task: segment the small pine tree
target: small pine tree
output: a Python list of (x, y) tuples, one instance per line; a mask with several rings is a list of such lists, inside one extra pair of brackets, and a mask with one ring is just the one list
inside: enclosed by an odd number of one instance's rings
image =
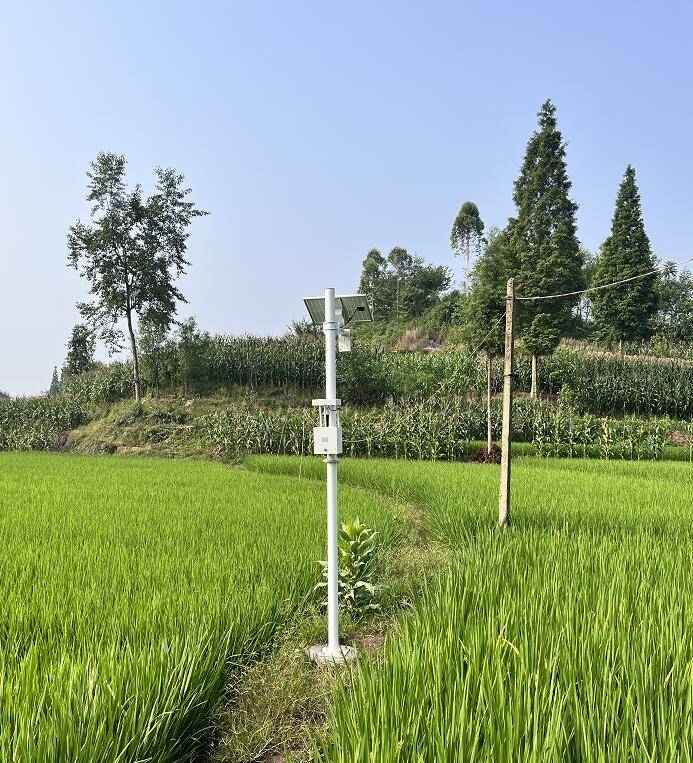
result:
[(95, 340), (93, 332), (85, 324), (77, 324), (74, 327), (67, 345), (67, 354), (65, 363), (63, 369), (63, 376), (73, 376), (78, 375), (87, 371), (93, 367), (94, 363)]
[(49, 396), (58, 396), (61, 387), (57, 367), (54, 367), (51, 380), (49, 391)]
[[(634, 168), (628, 164), (618, 192), (610, 235), (603, 243), (595, 268), (594, 285), (598, 286), (621, 280), (652, 271), (656, 266), (644, 226), (639, 192)], [(650, 337), (653, 321), (658, 305), (659, 277), (653, 276), (592, 293), (591, 300), (596, 329), (599, 336), (608, 341), (634, 340)]]
[(492, 382), (491, 367), (493, 356), (503, 352), (505, 325), (503, 319), (506, 307), (505, 303), (507, 282), (509, 277), (508, 246), (507, 233), (492, 229), (485, 243), (481, 254), (475, 265), (471, 280), (471, 289), (463, 305), (464, 335), (468, 342), (486, 353), (487, 379), (487, 452), (490, 452), (492, 445), (492, 423), (491, 410)]
[[(538, 115), (539, 128), (530, 138), (519, 177), (515, 184), (514, 199), (517, 209), (517, 217), (510, 220), (509, 230), (516, 273), (517, 294), (528, 297), (577, 291), (583, 287), (583, 257), (576, 233), (576, 205), (570, 197), (571, 182), (567, 173), (564, 142), (557, 125), (555, 106), (548, 99), (542, 106)], [(525, 347), (532, 355), (532, 396), (537, 394), (537, 357), (553, 352), (570, 322), (573, 309), (578, 301), (577, 297), (519, 303), (518, 326)]]

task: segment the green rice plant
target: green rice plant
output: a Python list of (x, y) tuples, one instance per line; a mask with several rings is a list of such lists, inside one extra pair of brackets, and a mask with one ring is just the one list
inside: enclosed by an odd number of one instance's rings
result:
[[(392, 494), (421, 507), (433, 536), (451, 550), (449, 569), (422, 582), (412, 597), (414, 609), (389, 636), (383, 656), (363, 657), (335, 693), (330, 731), (316, 741), (314, 760), (335, 763), (498, 761), (661, 761), (671, 763), (693, 759), (693, 586), (693, 503), (693, 473), (687, 463), (521, 458), (513, 463), (513, 524), (505, 533), (496, 531), (498, 470), (466, 464), (348, 460), (341, 467), (342, 482)], [(290, 473), (298, 464), (290, 459), (255, 459), (252, 468)]]
[[(237, 672), (268, 650), (276, 633), (308, 600), (318, 576), (315, 563), (325, 545), (324, 488), (316, 482), (248, 473), (210, 462), (98, 457), (37, 453), (0, 455), (0, 760), (27, 763), (93, 763), (194, 760), (208, 745), (212, 715)], [(388, 540), (393, 520), (391, 503), (344, 487), (340, 492), (341, 510), (352, 515), (360, 514)]]

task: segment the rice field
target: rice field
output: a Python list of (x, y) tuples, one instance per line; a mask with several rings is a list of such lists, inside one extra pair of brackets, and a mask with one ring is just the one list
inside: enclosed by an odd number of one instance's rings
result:
[[(681, 761), (693, 759), (693, 475), (689, 464), (516, 458), (513, 469), (513, 527), (500, 534), (495, 528), (498, 468), (466, 464), (345, 459), (341, 466), (341, 517), (360, 517), (393, 540), (399, 516), (391, 499), (420, 507), (430, 538), (450, 548), (449, 566), (414, 585), (413, 605), (389, 633), (383, 656), (362, 656), (333, 698), (329, 734), (315, 739), (314, 761), (353, 763), (453, 761)], [(324, 467), (319, 459), (253, 457), (244, 471), (213, 463), (29, 453), (0, 454), (0, 761), (203, 761), (212, 718), (233, 676), (270, 649), (277, 631), (310, 598), (324, 552)]]
[[(316, 560), (324, 557), (324, 489), (320, 484), (244, 472), (213, 463), (79, 456), (36, 453), (0, 454), (0, 761), (94, 763), (192, 760), (204, 746), (212, 715), (233, 673), (268, 649), (277, 628), (297, 611), (321, 575)], [(393, 518), (389, 503), (344, 489), (341, 493), (345, 512), (357, 514), (387, 534)]]
[[(455, 550), (448, 572), (428, 582), (411, 615), (405, 616), (388, 640), (383, 661), (363, 659), (346, 686), (336, 693), (330, 736), (316, 743), (315, 760), (347, 763), (399, 761), (685, 761), (693, 758), (693, 471), (687, 464), (568, 461), (517, 459), (514, 469), (514, 526), (501, 534), (495, 528), (498, 468), (436, 463), (345, 461), (342, 479), (417, 503), (425, 509), (432, 535)], [(296, 467), (288, 458), (251, 461), (255, 468), (288, 472)]]

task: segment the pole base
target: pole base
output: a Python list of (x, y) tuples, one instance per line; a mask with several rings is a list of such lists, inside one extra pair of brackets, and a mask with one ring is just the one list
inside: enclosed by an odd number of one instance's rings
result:
[(335, 664), (340, 665), (352, 660), (357, 656), (355, 651), (352, 647), (341, 645), (336, 649), (332, 649), (327, 645), (321, 644), (308, 647), (306, 651), (311, 660), (319, 664)]

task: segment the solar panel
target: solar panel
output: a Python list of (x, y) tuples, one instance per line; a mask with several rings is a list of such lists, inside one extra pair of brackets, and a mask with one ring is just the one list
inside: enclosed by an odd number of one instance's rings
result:
[(325, 311), (325, 302), (324, 297), (319, 297), (315, 298), (305, 298), (304, 302), (308, 311), (313, 324), (320, 324), (324, 323)]
[[(335, 306), (338, 311), (341, 306), (342, 322), (343, 326), (372, 321), (373, 319), (369, 304), (365, 295), (359, 294), (355, 295), (335, 296)], [(313, 324), (322, 324), (325, 320), (325, 304), (324, 297), (315, 297), (313, 298), (305, 298), (304, 302), (308, 311)]]

